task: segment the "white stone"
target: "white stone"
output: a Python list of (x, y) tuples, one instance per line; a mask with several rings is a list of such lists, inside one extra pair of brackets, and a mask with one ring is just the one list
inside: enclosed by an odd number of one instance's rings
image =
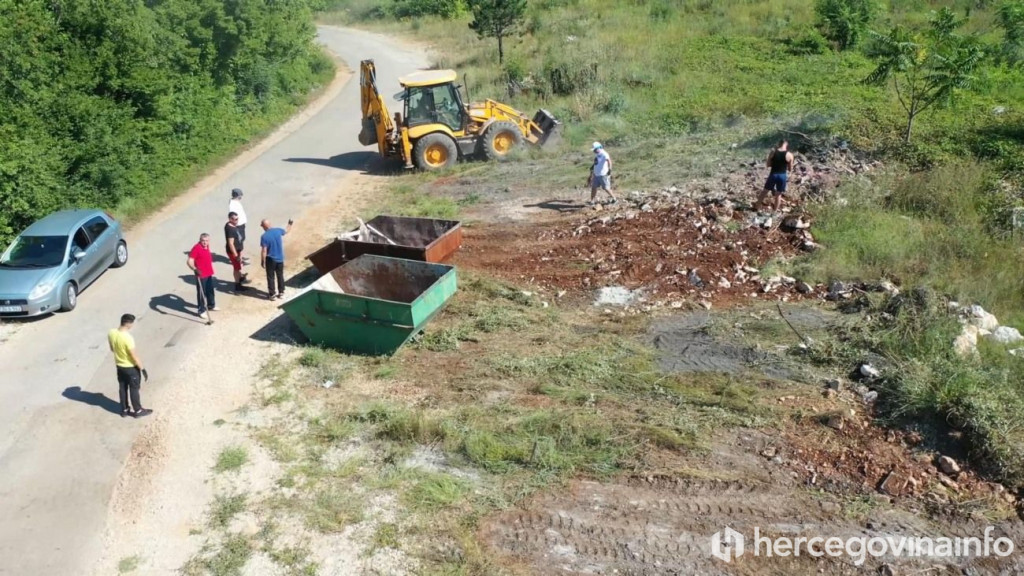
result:
[(870, 378), (877, 378), (881, 375), (879, 371), (875, 368), (869, 364), (862, 364), (859, 369), (860, 373), (865, 377)]
[(975, 325), (964, 325), (960, 334), (955, 339), (953, 343), (954, 352), (963, 357), (977, 355), (977, 341), (979, 330)]
[(973, 305), (970, 309), (969, 323), (980, 328), (993, 331), (1000, 326), (997, 318), (983, 309), (980, 305)]
[(1014, 328), (1006, 326), (1000, 326), (985, 337), (988, 339), (1003, 344), (1013, 344), (1024, 341), (1024, 338), (1018, 330)]

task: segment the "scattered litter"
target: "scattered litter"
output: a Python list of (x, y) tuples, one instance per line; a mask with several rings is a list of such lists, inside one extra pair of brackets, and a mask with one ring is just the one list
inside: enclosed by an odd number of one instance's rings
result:
[(328, 380), (324, 382), (323, 381), (322, 387), (325, 388), (330, 388), (334, 386), (334, 382), (332, 380)]

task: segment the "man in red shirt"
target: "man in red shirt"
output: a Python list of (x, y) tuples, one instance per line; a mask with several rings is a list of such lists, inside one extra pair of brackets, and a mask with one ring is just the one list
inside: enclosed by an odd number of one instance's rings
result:
[(190, 250), (186, 264), (196, 274), (197, 286), (197, 296), (200, 318), (209, 319), (207, 310), (218, 311), (215, 303), (213, 258), (209, 247), (210, 243), (210, 236), (206, 232), (200, 235), (199, 242)]

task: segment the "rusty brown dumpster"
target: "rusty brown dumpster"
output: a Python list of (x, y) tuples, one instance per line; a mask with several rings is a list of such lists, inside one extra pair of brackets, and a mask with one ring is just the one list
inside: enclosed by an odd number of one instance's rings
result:
[(336, 239), (307, 256), (319, 272), (326, 273), (349, 261), (366, 254), (437, 263), (444, 261), (462, 245), (462, 230), (460, 221), (380, 215), (365, 223), (368, 233), (360, 237), (358, 228)]

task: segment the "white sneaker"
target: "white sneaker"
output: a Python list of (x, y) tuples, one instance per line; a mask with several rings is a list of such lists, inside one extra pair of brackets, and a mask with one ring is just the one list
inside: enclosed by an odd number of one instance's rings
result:
[(220, 311), (221, 309), (219, 307), (215, 306), (209, 308), (210, 311)]
[(207, 312), (204, 312), (200, 314), (199, 313), (199, 317), (205, 320), (209, 320), (209, 316)]

